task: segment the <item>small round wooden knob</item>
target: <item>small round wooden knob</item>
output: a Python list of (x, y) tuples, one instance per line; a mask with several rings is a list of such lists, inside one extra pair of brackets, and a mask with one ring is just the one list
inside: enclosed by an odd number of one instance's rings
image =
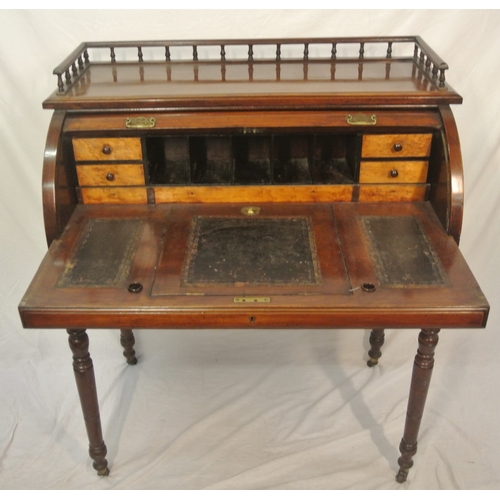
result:
[(396, 169), (392, 169), (390, 172), (390, 177), (394, 178), (398, 177), (399, 174), (397, 170)]
[(115, 179), (115, 175), (112, 173), (107, 173), (106, 178), (106, 180), (110, 181), (114, 181)]
[(393, 149), (395, 152), (399, 152), (402, 151), (403, 147), (404, 146), (400, 143), (396, 143), (393, 145)]
[(102, 149), (102, 153), (106, 155), (107, 155), (111, 154), (112, 150), (111, 146), (107, 145), (104, 145)]

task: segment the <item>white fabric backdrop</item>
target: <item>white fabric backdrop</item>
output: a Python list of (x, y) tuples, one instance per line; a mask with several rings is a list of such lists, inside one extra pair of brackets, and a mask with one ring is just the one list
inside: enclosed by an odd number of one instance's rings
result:
[[(0, 300), (0, 489), (317, 489), (498, 489), (500, 485), (499, 379), (500, 375), (499, 301), (500, 195), (500, 92), (499, 87), (500, 11), (149, 11), (0, 11), (0, 173), (0, 259), (2, 282)], [(129, 368), (123, 361), (116, 331), (90, 331), (91, 353), (95, 364), (104, 433), (109, 452), (111, 476), (98, 479), (87, 456), (87, 441), (73, 377), (65, 331), (23, 331), (16, 308), (46, 250), (42, 219), (41, 172), (45, 138), (51, 113), (41, 109), (41, 102), (56, 88), (52, 70), (80, 41), (137, 39), (340, 36), (356, 35), (421, 35), (450, 66), (446, 79), (464, 98), (464, 105), (453, 107), (461, 138), (465, 169), (466, 203), (461, 248), (492, 306), (487, 330), (442, 332), (414, 467), (405, 485), (394, 482), (417, 331), (389, 331), (380, 366), (370, 370), (365, 366), (368, 331), (137, 331), (138, 366)]]

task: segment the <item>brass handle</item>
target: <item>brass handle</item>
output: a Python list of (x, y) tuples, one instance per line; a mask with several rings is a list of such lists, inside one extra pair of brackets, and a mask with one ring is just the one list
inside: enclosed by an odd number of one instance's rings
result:
[(400, 143), (396, 143), (393, 145), (393, 149), (395, 152), (399, 152), (402, 151), (403, 147), (404, 146)]
[(146, 117), (131, 117), (133, 118), (127, 117), (124, 125), (128, 128), (142, 129), (143, 128), (151, 128), (155, 127), (156, 123), (156, 119), (153, 117), (148, 118)]
[(112, 153), (112, 149), (111, 146), (107, 145), (104, 145), (102, 149), (102, 153), (106, 155), (110, 155)]
[(114, 181), (115, 179), (115, 175), (112, 173), (107, 173), (106, 178), (106, 180), (110, 181)]
[(398, 170), (394, 169), (393, 169), (390, 172), (390, 176), (393, 178), (399, 177), (397, 176), (399, 175)]
[(347, 124), (352, 125), (375, 125), (377, 122), (377, 118), (375, 114), (369, 115), (370, 116), (363, 114), (359, 114), (353, 115), (350, 114), (346, 115), (346, 120)]

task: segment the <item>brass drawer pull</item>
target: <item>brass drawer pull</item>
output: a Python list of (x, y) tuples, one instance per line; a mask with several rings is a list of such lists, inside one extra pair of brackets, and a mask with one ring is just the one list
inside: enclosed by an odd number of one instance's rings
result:
[(131, 117), (126, 118), (125, 125), (127, 128), (142, 129), (146, 128), (147, 129), (155, 127), (156, 123), (156, 119), (152, 117), (148, 118), (144, 117)]
[(361, 114), (353, 115), (350, 114), (346, 115), (346, 120), (347, 124), (352, 125), (375, 125), (377, 122), (377, 118), (375, 114), (369, 115)]

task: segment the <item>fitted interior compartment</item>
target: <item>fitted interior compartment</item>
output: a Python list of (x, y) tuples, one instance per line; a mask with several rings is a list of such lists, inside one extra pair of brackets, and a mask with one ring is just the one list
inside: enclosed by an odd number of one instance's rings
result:
[(190, 138), (189, 144), (191, 173), (191, 184), (231, 184), (233, 179), (234, 161), (232, 153), (231, 140), (231, 136), (216, 136), (200, 137), (196, 136)]
[(312, 137), (302, 136), (275, 136), (273, 146), (273, 165), (274, 181), (278, 184), (308, 184), (312, 183), (311, 167), (312, 167)]
[(339, 136), (328, 134), (314, 136), (313, 148), (313, 158), (311, 171), (313, 183), (318, 184), (350, 184), (357, 180), (357, 173), (359, 169), (357, 148), (358, 146), (358, 137), (354, 135), (349, 135)]
[(233, 147), (235, 163), (234, 168), (234, 180), (235, 184), (270, 184), (273, 178), (271, 157), (272, 147), (272, 141), (270, 136), (235, 136), (233, 139)]
[(153, 157), (155, 169), (154, 174), (156, 183), (165, 184), (187, 184), (191, 183), (190, 164), (189, 141), (188, 137), (179, 136), (165, 137), (158, 141), (149, 140), (148, 145), (156, 148), (148, 152), (148, 157)]
[(357, 165), (356, 160), (356, 136), (335, 134), (272, 134), (258, 133), (244, 134), (233, 134), (205, 135), (175, 135), (146, 138), (146, 146), (151, 185), (268, 185), (337, 184), (353, 184), (356, 180)]

